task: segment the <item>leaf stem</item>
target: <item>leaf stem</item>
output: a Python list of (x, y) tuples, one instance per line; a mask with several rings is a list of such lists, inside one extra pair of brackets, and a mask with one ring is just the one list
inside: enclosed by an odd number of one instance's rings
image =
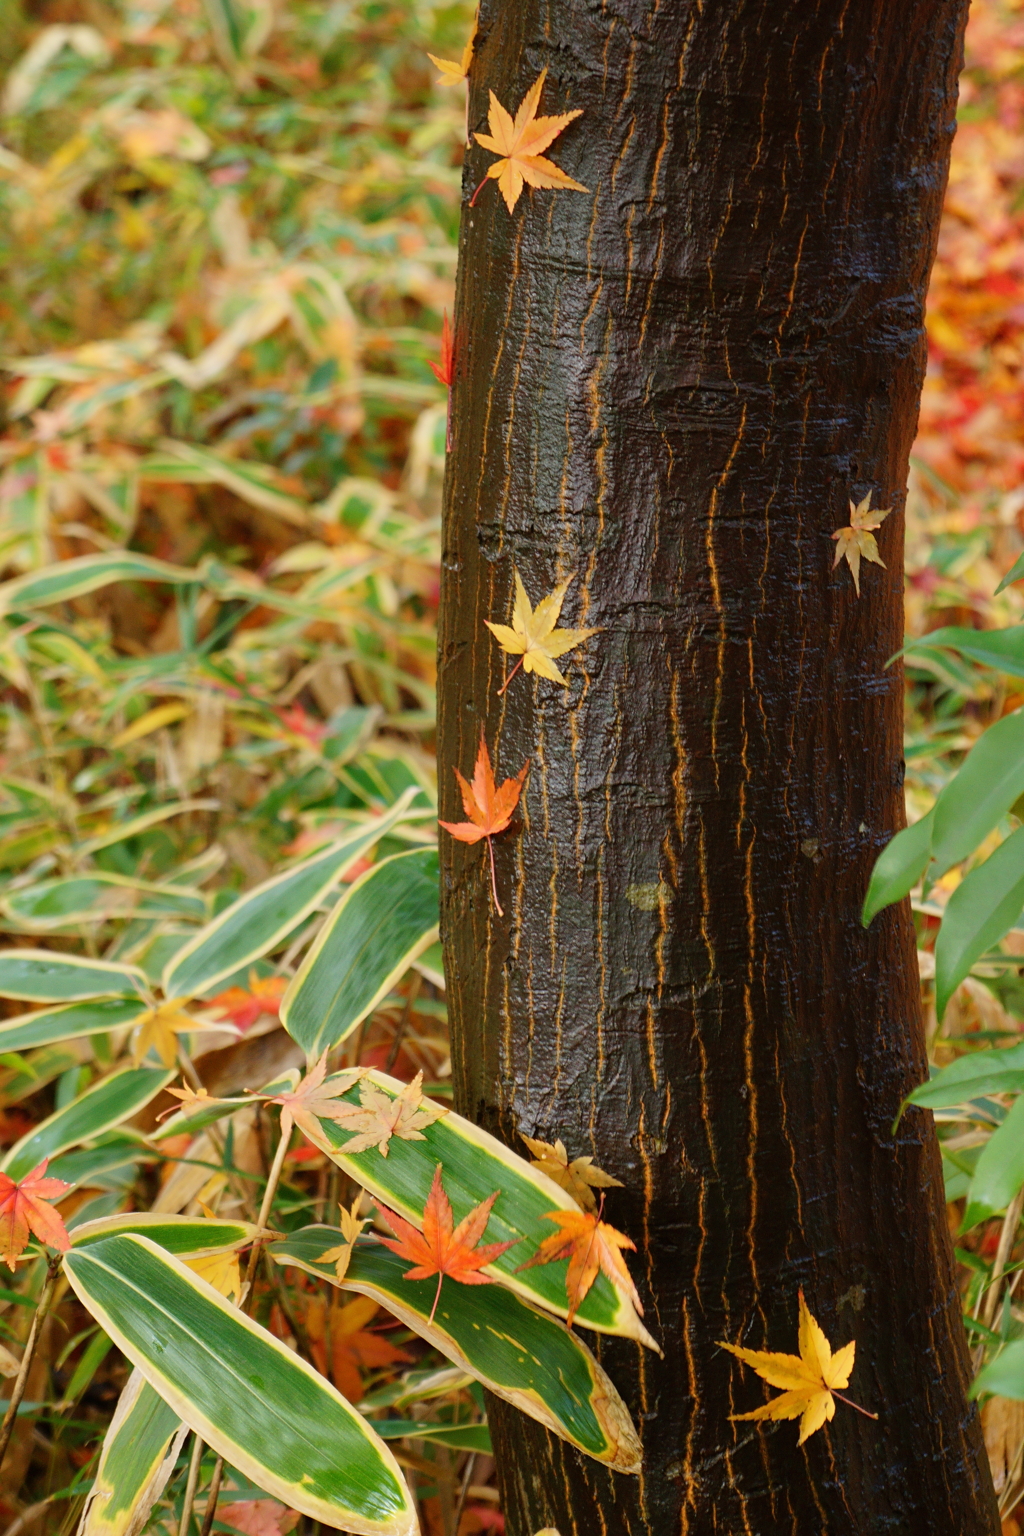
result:
[(428, 1321), (429, 1324), (433, 1324), (436, 1311), (439, 1302), (444, 1274), (443, 1270), (439, 1270), (437, 1286), (434, 1301)]
[(487, 839), (489, 854), (492, 889), (495, 906), (499, 916), (505, 916), (499, 899), (496, 882), (496, 876), (492, 837), (488, 835)]
[(224, 1458), (219, 1456), (216, 1462), (212, 1476), (201, 1531), (201, 1536), (210, 1536), (210, 1534), (216, 1513), (224, 1466)]
[(525, 657), (525, 652), (508, 675), (504, 682), (502, 687), (498, 690), (496, 696), (500, 697), (503, 696), (512, 679), (523, 664)]
[(871, 1420), (877, 1421), (880, 1416), (876, 1413), (870, 1412), (859, 1405), (851, 1399), (835, 1389), (830, 1387), (829, 1390), (833, 1396)]
[(0, 1468), (3, 1464), (15, 1424), (18, 1409), (24, 1397), (30, 1368), (41, 1328), (52, 1299), (60, 1264), (60, 1255), (56, 1254), (50, 1259), (44, 1286), (39, 1298), (25, 1345), (20, 1366), (9, 1403), (0, 1430)]
[(476, 188), (469, 203), (469, 207), (473, 207), (475, 204), (480, 191), (482, 189), (489, 178), (489, 175), (485, 175)]
[(188, 1536), (205, 1443), (198, 1434), (194, 1434), (192, 1450), (178, 1531), (178, 1536)]

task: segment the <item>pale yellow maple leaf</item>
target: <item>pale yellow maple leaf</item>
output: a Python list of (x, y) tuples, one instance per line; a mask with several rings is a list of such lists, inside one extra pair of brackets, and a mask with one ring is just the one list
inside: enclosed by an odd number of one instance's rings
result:
[(228, 1251), (183, 1260), (187, 1267), (211, 1285), (229, 1300), (237, 1298), (241, 1291), (241, 1279), (238, 1255), (236, 1251)]
[(554, 661), (599, 631), (594, 628), (572, 629), (556, 629), (566, 591), (575, 578), (572, 574), (533, 608), (518, 572), (514, 567), (515, 595), (511, 627), (484, 620), (505, 653), (521, 657), (499, 692), (504, 691), (520, 666), (528, 673), (534, 672), (543, 677), (568, 687), (567, 680), (555, 665)]
[(447, 60), (428, 53), (428, 58), (441, 72), (437, 80), (437, 84), (456, 85), (461, 83), (467, 78), (474, 51), (477, 29), (477, 19), (475, 16), (473, 25), (459, 61)]
[[(541, 153), (569, 123), (582, 114), (582, 108), (558, 116), (536, 117), (547, 71), (545, 69), (524, 97), (513, 119), (491, 90), (488, 122), (490, 134), (473, 134), (480, 145), (500, 157), (488, 170), (484, 180), (496, 179), (510, 213), (514, 210), (525, 184), (538, 188), (572, 189), (585, 192), (589, 189), (571, 178)], [(473, 196), (474, 203), (479, 190), (479, 186)]]
[(777, 1420), (801, 1418), (798, 1446), (835, 1416), (835, 1395), (868, 1417), (877, 1418), (843, 1396), (838, 1389), (847, 1387), (854, 1363), (855, 1345), (852, 1341), (834, 1354), (823, 1331), (808, 1309), (801, 1289), (799, 1293), (798, 1355), (751, 1350), (723, 1342), (719, 1345), (750, 1366), (771, 1385), (782, 1389), (781, 1394), (760, 1408), (748, 1413), (729, 1415), (732, 1420)]
[(343, 1206), (339, 1206), (339, 1222), (344, 1241), (321, 1254), (317, 1262), (322, 1263), (334, 1263), (336, 1280), (340, 1283), (344, 1279), (348, 1269), (355, 1243), (369, 1218), (359, 1218), (357, 1213), (362, 1197), (361, 1189), (356, 1195), (350, 1210), (346, 1210)]
[(333, 1117), (343, 1129), (357, 1131), (357, 1135), (341, 1149), (346, 1155), (364, 1152), (376, 1146), (383, 1157), (387, 1157), (389, 1142), (393, 1136), (403, 1140), (425, 1140), (421, 1130), (447, 1113), (446, 1109), (423, 1100), (421, 1090), (423, 1074), (419, 1072), (394, 1098), (370, 1082), (360, 1084), (360, 1105), (341, 1105)]
[(520, 1134), (522, 1139), (532, 1154), (532, 1165), (544, 1173), (569, 1194), (582, 1209), (593, 1212), (597, 1210), (597, 1202), (593, 1192), (594, 1188), (622, 1187), (621, 1182), (595, 1165), (591, 1156), (582, 1156), (570, 1162), (563, 1142), (559, 1139), (552, 1144)]
[(849, 565), (858, 597), (860, 593), (859, 579), (861, 557), (885, 568), (872, 531), (878, 528), (891, 511), (892, 507), (882, 510), (869, 511), (870, 491), (857, 505), (850, 501), (851, 520), (850, 525), (833, 533), (832, 538), (838, 542), (832, 569), (835, 569), (844, 557)]
[(152, 1049), (165, 1067), (172, 1067), (177, 1059), (177, 1035), (201, 1028), (201, 1024), (186, 1012), (183, 999), (172, 999), (147, 1010), (139, 1019), (134, 1032), (132, 1047), (133, 1066), (138, 1067)]
[(346, 1111), (354, 1107), (339, 1103), (340, 1096), (349, 1091), (356, 1082), (365, 1075), (365, 1068), (351, 1068), (334, 1075), (325, 1083), (328, 1054), (326, 1050), (316, 1063), (293, 1088), (269, 1097), (268, 1101), (281, 1107), (281, 1136), (289, 1136), (293, 1122), (313, 1144), (322, 1147), (324, 1138), (319, 1121), (326, 1119), (341, 1122)]

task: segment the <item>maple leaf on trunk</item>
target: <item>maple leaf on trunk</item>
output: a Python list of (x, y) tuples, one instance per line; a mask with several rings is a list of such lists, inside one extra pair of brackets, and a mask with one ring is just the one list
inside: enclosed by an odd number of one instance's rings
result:
[(568, 681), (555, 665), (554, 661), (598, 632), (596, 628), (556, 629), (567, 588), (575, 578), (573, 574), (557, 586), (533, 608), (518, 571), (514, 568), (515, 596), (511, 627), (488, 620), (484, 621), (506, 653), (520, 658), (497, 693), (503, 694), (520, 667), (527, 673), (531, 672), (567, 687)]
[(723, 1342), (719, 1345), (750, 1366), (769, 1384), (782, 1389), (781, 1394), (757, 1410), (728, 1416), (733, 1420), (777, 1420), (801, 1418), (798, 1446), (835, 1416), (834, 1395), (869, 1418), (878, 1418), (845, 1397), (837, 1389), (847, 1387), (854, 1363), (855, 1343), (851, 1342), (833, 1354), (824, 1332), (811, 1313), (800, 1290), (798, 1294), (799, 1306), (798, 1355), (752, 1350)]
[(415, 1265), (402, 1276), (407, 1280), (426, 1279), (436, 1273), (439, 1279), (429, 1320), (432, 1324), (440, 1297), (442, 1281), (446, 1275), (463, 1284), (492, 1284), (480, 1271), (520, 1240), (516, 1239), (479, 1246), (486, 1229), (491, 1210), (500, 1192), (496, 1192), (474, 1207), (456, 1227), (451, 1206), (443, 1188), (443, 1166), (438, 1163), (425, 1207), (422, 1232), (382, 1204), (379, 1209), (398, 1236), (394, 1239), (380, 1238), (381, 1242), (401, 1257), (413, 1260)]
[(518, 1268), (523, 1269), (567, 1258), (566, 1290), (569, 1306), (567, 1322), (571, 1325), (580, 1305), (593, 1285), (599, 1273), (603, 1272), (616, 1288), (631, 1300), (639, 1315), (643, 1317), (643, 1307), (620, 1250), (627, 1249), (635, 1251), (635, 1244), (626, 1236), (600, 1220), (600, 1212), (562, 1210), (545, 1213), (545, 1219), (556, 1223), (561, 1230), (541, 1242), (536, 1255)]
[(516, 777), (507, 780), (497, 786), (482, 730), (472, 784), (468, 783), (458, 769), (454, 770), (460, 786), (464, 809), (469, 821), (455, 824), (439, 819), (439, 824), (458, 840), (471, 844), (487, 838), (489, 852), (492, 889), (495, 905), (500, 916), (504, 915), (498, 896), (493, 852), (492, 837), (508, 827), (518, 803), (529, 766), (528, 761)]
[(451, 451), (452, 445), (451, 422), (451, 386), (453, 382), (454, 348), (452, 333), (447, 310), (444, 310), (441, 343), (441, 355), (439, 363), (430, 362), (429, 366), (437, 379), (448, 391), (446, 422), (446, 450)]
[(474, 133), (477, 143), (500, 157), (489, 169), (474, 193), (470, 205), (474, 204), (481, 188), (488, 179), (496, 179), (509, 211), (513, 211), (525, 184), (538, 188), (570, 189), (585, 192), (590, 190), (570, 177), (542, 154), (567, 125), (582, 114), (581, 108), (556, 116), (536, 117), (547, 71), (545, 68), (523, 99), (514, 119), (490, 91), (489, 134)]
[(838, 542), (833, 565), (834, 570), (844, 557), (849, 565), (858, 598), (860, 594), (859, 578), (861, 558), (886, 568), (880, 554), (873, 534), (893, 508), (869, 510), (870, 492), (857, 505), (850, 500), (851, 524), (833, 533), (832, 538)]
[(45, 1176), (48, 1159), (44, 1160), (19, 1182), (13, 1181), (7, 1174), (0, 1172), (0, 1255), (13, 1272), (31, 1234), (61, 1252), (66, 1252), (71, 1244), (62, 1218), (48, 1203), (70, 1190), (71, 1185), (58, 1178)]

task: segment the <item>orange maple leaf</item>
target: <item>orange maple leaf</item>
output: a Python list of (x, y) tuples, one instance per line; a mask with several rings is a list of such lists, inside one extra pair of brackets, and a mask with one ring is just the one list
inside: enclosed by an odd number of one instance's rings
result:
[(487, 1226), (491, 1210), (500, 1191), (495, 1192), (471, 1210), (455, 1228), (452, 1209), (443, 1188), (442, 1165), (438, 1163), (425, 1208), (422, 1233), (382, 1204), (380, 1210), (397, 1234), (397, 1239), (380, 1238), (382, 1242), (401, 1257), (413, 1260), (415, 1265), (402, 1276), (407, 1280), (425, 1279), (436, 1273), (438, 1282), (429, 1322), (433, 1322), (440, 1296), (442, 1281), (446, 1275), (463, 1284), (488, 1284), (493, 1282), (479, 1271), (513, 1246), (519, 1239), (478, 1246)]
[(644, 1316), (639, 1296), (621, 1254), (622, 1249), (635, 1250), (635, 1244), (626, 1236), (600, 1220), (600, 1212), (558, 1210), (544, 1214), (546, 1219), (556, 1223), (560, 1230), (542, 1241), (536, 1255), (518, 1268), (523, 1269), (567, 1258), (566, 1291), (569, 1303), (568, 1321), (571, 1325), (578, 1310), (600, 1272), (604, 1273), (616, 1288), (630, 1299), (639, 1315)]
[(491, 165), (469, 202), (471, 207), (487, 179), (496, 179), (509, 211), (513, 211), (525, 184), (538, 188), (566, 188), (585, 192), (590, 190), (571, 178), (541, 153), (569, 123), (582, 114), (582, 108), (558, 116), (536, 117), (547, 70), (545, 69), (523, 99), (514, 120), (497, 99), (494, 92), (490, 91), (489, 134), (474, 133), (477, 143), (502, 158)]
[(504, 915), (497, 893), (492, 837), (508, 827), (518, 803), (529, 766), (528, 761), (516, 777), (507, 779), (498, 787), (495, 780), (482, 729), (472, 784), (467, 783), (457, 767), (454, 771), (460, 786), (464, 809), (469, 821), (453, 824), (439, 819), (439, 824), (458, 840), (471, 844), (486, 838), (488, 843), (492, 888), (496, 908), (500, 916)]
[(255, 970), (250, 970), (247, 988), (232, 986), (211, 999), (210, 1006), (219, 1008), (221, 1017), (229, 1019), (242, 1031), (249, 1029), (263, 1013), (278, 1017), (281, 1000), (287, 987), (287, 979), (279, 976), (259, 977)]
[(321, 1295), (310, 1298), (306, 1316), (306, 1329), (314, 1362), (323, 1375), (328, 1375), (328, 1363), (334, 1383), (350, 1402), (356, 1403), (363, 1397), (364, 1389), (360, 1369), (380, 1369), (399, 1363), (409, 1363), (412, 1357), (380, 1333), (369, 1330), (367, 1326), (380, 1310), (377, 1302), (370, 1298), (360, 1296), (339, 1306), (333, 1303), (328, 1310)]
[(0, 1255), (12, 1271), (26, 1246), (31, 1232), (43, 1242), (64, 1253), (70, 1248), (70, 1241), (63, 1221), (57, 1212), (47, 1203), (68, 1191), (72, 1186), (59, 1178), (45, 1178), (48, 1159), (44, 1160), (19, 1182), (14, 1182), (7, 1174), (0, 1172)]

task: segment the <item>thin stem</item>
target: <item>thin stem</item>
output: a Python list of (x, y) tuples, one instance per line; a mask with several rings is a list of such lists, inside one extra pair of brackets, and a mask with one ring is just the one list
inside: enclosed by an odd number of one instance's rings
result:
[(525, 657), (524, 653), (506, 678), (502, 686), (497, 692), (497, 696), (502, 696), (508, 687), (512, 679), (523, 664)]
[(503, 908), (501, 906), (497, 891), (495, 865), (493, 850), (493, 840), (489, 835), (487, 839), (489, 855), (492, 889), (495, 906), (499, 916), (504, 916)]
[(485, 175), (476, 188), (469, 203), (469, 207), (473, 207), (480, 192), (489, 178), (489, 175)]
[(397, 1024), (384, 1070), (390, 1073), (397, 1059), (408, 1025), (412, 1011), (420, 990), (422, 979), (419, 972), (414, 972), (407, 994), (403, 1011)]
[(834, 1388), (829, 1387), (829, 1390), (833, 1396), (871, 1420), (877, 1421), (879, 1417), (877, 1413), (870, 1412), (859, 1405)]
[(264, 1242), (264, 1231), (269, 1220), (286, 1153), (290, 1142), (292, 1125), (290, 1117), (282, 1116), (279, 1140), (269, 1174), (257, 1220), (258, 1233), (253, 1242), (243, 1280), (244, 1306), (245, 1315), (251, 1315), (255, 1292), (255, 1275)]
[(454, 1512), (453, 1536), (457, 1536), (462, 1516), (475, 1469), (477, 1457), (477, 1453), (470, 1453), (464, 1468), (461, 1486)]
[(429, 1324), (433, 1324), (436, 1311), (440, 1298), (442, 1284), (444, 1276), (443, 1271), (438, 1271), (438, 1281), (433, 1304), (428, 1321)]
[(56, 1254), (49, 1262), (45, 1283), (36, 1308), (9, 1403), (0, 1430), (0, 1467), (2, 1467), (13, 1431), (19, 1406), (24, 1398), (29, 1372), (42, 1325), (53, 1296), (59, 1270), (60, 1256)]
[(188, 1536), (204, 1448), (204, 1441), (194, 1433), (192, 1450), (178, 1531), (178, 1536)]
[(209, 1536), (216, 1513), (224, 1466), (224, 1457), (218, 1457), (215, 1465), (210, 1484), (201, 1532), (201, 1536)]
[[(1001, 1281), (1015, 1241), (1024, 1203), (1024, 1189), (1009, 1204), (1002, 1223), (989, 1284), (977, 1316), (986, 1328), (991, 1327), (999, 1300)], [(983, 1340), (976, 1348), (974, 1354), (974, 1367), (976, 1373), (984, 1357), (985, 1345)]]

